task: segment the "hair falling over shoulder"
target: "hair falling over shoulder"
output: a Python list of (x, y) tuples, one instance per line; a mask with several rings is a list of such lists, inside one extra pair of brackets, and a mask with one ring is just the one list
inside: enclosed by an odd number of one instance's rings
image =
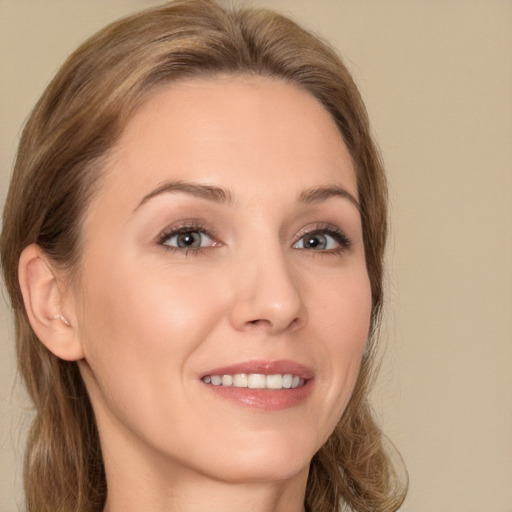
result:
[(24, 477), (27, 512), (103, 511), (107, 491), (101, 449), (93, 410), (76, 363), (58, 359), (39, 342), (28, 322), (20, 290), (17, 267), (22, 249), (36, 242), (57, 266), (79, 275), (80, 255), (80, 221), (97, 184), (102, 165), (128, 118), (151, 92), (163, 85), (192, 76), (227, 74), (256, 74), (280, 78), (312, 93), (332, 115), (351, 153), (355, 165), (360, 197), (366, 261), (372, 289), (372, 329), (355, 389), (347, 409), (328, 441), (312, 459), (306, 495), (306, 509), (310, 512), (348, 510), (356, 512), (395, 512), (404, 499), (407, 484), (400, 478), (385, 447), (383, 436), (372, 415), (368, 397), (376, 366), (375, 346), (383, 297), (383, 265), (387, 220), (387, 186), (379, 155), (372, 140), (366, 111), (359, 93), (346, 67), (328, 46), (284, 16), (262, 9), (225, 9), (212, 0), (182, 0), (127, 17), (101, 30), (71, 55), (54, 78), (33, 111), (22, 133), (12, 181), (3, 214), (3, 231), (1, 237), (1, 263), (14, 314), (19, 369), (37, 412), (29, 436), (26, 452)]

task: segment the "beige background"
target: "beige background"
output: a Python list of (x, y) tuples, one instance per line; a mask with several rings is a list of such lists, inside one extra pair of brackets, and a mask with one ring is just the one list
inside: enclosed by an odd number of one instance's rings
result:
[[(362, 90), (388, 170), (391, 185), (393, 230), (389, 252), (388, 312), (384, 337), (388, 347), (374, 400), (388, 434), (401, 451), (410, 471), (411, 487), (402, 512), (512, 512), (512, 2), (508, 0), (255, 0), (253, 4), (271, 6), (287, 13), (331, 41), (340, 50)], [(0, 204), (4, 199), (19, 130), (30, 109), (65, 56), (89, 34), (119, 16), (157, 2), (137, 0), (0, 0)], [(15, 511), (20, 501), (20, 463), (23, 432), (30, 415), (21, 391), (16, 387), (10, 322), (6, 306), (0, 299), (0, 511)]]

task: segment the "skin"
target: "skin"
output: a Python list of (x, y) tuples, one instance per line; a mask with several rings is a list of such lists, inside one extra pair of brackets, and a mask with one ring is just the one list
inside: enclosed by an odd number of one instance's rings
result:
[[(106, 512), (217, 511), (302, 511), (310, 460), (334, 429), (352, 393), (368, 333), (371, 307), (370, 287), (365, 262), (360, 215), (349, 194), (357, 201), (356, 179), (352, 159), (331, 117), (314, 97), (292, 85), (266, 77), (229, 77), (187, 80), (156, 92), (132, 117), (111, 157), (83, 223), (84, 248), (80, 282), (66, 297), (65, 310), (75, 342), (79, 349), (79, 366), (91, 396), (103, 447), (109, 490)], [(274, 412), (244, 407), (216, 395), (200, 379), (209, 369), (252, 360), (292, 360), (308, 367), (315, 374), (311, 393), (303, 403)], [(180, 191), (154, 192), (167, 182), (183, 182), (220, 187), (228, 191), (231, 200), (223, 202)], [(177, 238), (162, 241), (162, 233), (197, 224), (210, 235), (202, 235), (202, 250), (171, 248)], [(305, 202), (298, 199), (307, 190), (336, 185), (348, 193)], [(311, 231), (329, 244), (327, 249), (304, 248), (304, 235)], [(326, 225), (342, 230), (351, 243), (346, 248), (325, 232)]]

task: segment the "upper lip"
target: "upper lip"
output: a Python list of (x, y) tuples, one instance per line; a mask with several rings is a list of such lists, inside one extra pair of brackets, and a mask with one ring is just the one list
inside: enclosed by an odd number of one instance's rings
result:
[(262, 374), (266, 375), (283, 374), (292, 374), (306, 380), (313, 378), (314, 372), (309, 368), (299, 363), (289, 360), (268, 361), (262, 360), (251, 360), (226, 366), (215, 368), (204, 373), (202, 376), (245, 374)]

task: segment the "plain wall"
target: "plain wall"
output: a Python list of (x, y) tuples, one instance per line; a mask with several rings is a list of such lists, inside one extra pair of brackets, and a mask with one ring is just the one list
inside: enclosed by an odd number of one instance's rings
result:
[[(388, 306), (383, 338), (387, 348), (375, 396), (375, 405), (387, 433), (403, 455), (410, 474), (410, 493), (401, 512), (512, 512), (512, 2), (508, 0), (257, 0), (252, 3), (283, 11), (332, 42), (352, 70), (364, 96), (387, 168), (391, 187), (392, 230), (388, 256)], [(157, 2), (137, 0), (0, 0), (0, 205), (4, 201), (20, 128), (41, 92), (65, 57), (86, 37), (112, 19)], [(23, 439), (31, 412), (15, 379), (13, 340), (7, 305), (0, 300), (0, 511), (14, 511), (21, 502), (21, 463)]]

